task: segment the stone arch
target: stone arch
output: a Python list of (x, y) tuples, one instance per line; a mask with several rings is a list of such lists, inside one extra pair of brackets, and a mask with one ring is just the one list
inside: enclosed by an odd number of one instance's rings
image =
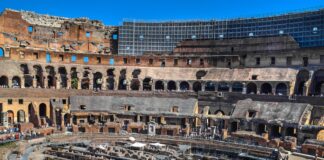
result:
[(267, 83), (264, 83), (261, 85), (261, 89), (260, 93), (263, 94), (271, 94), (272, 92), (272, 88), (271, 84)]
[(21, 80), (19, 76), (14, 76), (12, 79), (12, 87), (15, 88), (21, 88)]
[(77, 68), (76, 67), (72, 67), (71, 70), (71, 74), (70, 72), (71, 76), (71, 88), (74, 89), (78, 89), (79, 78), (78, 77)]
[(255, 83), (251, 82), (249, 84), (248, 82), (246, 89), (247, 87), (247, 94), (256, 94), (257, 92), (257, 85)]
[(308, 70), (302, 69), (304, 70), (300, 70), (297, 75), (296, 77), (295, 90), (295, 94), (300, 95), (304, 95), (305, 92), (306, 94), (306, 89), (305, 84), (309, 79), (310, 78), (310, 74)]
[(89, 76), (90, 72), (88, 71), (84, 71), (83, 74), (83, 78), (81, 80), (81, 89), (89, 89), (90, 87), (90, 80)]
[(42, 65), (35, 65), (33, 66), (35, 73), (36, 83), (36, 87), (39, 87), (44, 88), (44, 83), (43, 70), (41, 66)]
[(46, 112), (47, 114), (47, 109), (46, 104), (42, 103), (39, 105), (39, 116), (42, 117), (46, 117), (47, 116)]
[(234, 82), (232, 85), (232, 92), (238, 92), (242, 93), (243, 91), (243, 86), (244, 88), (243, 83), (239, 82)]
[(4, 88), (8, 88), (8, 77), (6, 76), (1, 76), (0, 79), (0, 87)]
[(139, 90), (140, 88), (140, 82), (137, 78), (133, 78), (135, 79), (132, 79), (131, 84), (130, 88), (131, 86), (131, 90)]
[(224, 82), (220, 82), (218, 85), (218, 91), (223, 92), (228, 92), (230, 87), (228, 83)]
[(0, 58), (3, 58), (5, 53), (3, 48), (0, 47)]
[(106, 81), (107, 83), (107, 90), (114, 90), (115, 86), (115, 81), (114, 76), (115, 78), (114, 71), (116, 69), (113, 68), (111, 68), (107, 70), (107, 75), (108, 77)]
[(146, 91), (151, 91), (152, 89), (152, 79), (150, 77), (146, 77), (143, 81), (143, 90)]
[(193, 89), (196, 93), (197, 92), (202, 90), (202, 87), (201, 82), (197, 81), (193, 83)]
[(277, 83), (276, 90), (276, 95), (287, 95), (288, 93), (288, 88), (286, 84), (284, 83), (279, 83), (278, 85)]
[(220, 116), (224, 116), (226, 114), (221, 110), (216, 110), (214, 113), (215, 115)]
[(188, 82), (184, 81), (183, 80), (180, 84), (180, 90), (182, 91), (186, 91), (190, 89), (190, 86)]
[(29, 69), (27, 64), (21, 64), (20, 66), (20, 70), (21, 70), (23, 74), (29, 74)]
[(167, 89), (170, 91), (177, 90), (176, 82), (174, 81), (169, 81), (167, 84)]
[(324, 69), (319, 69), (321, 70), (318, 70), (314, 72), (310, 88), (310, 93), (313, 95), (324, 95)]
[(127, 88), (127, 84), (126, 73), (126, 69), (122, 69), (120, 72), (119, 82), (118, 85), (118, 89), (121, 90), (126, 90)]
[(60, 75), (60, 80), (61, 80), (60, 84), (61, 88), (67, 88), (67, 78), (68, 80), (67, 76), (67, 72), (65, 67), (60, 67), (58, 68), (58, 72)]
[(17, 113), (17, 121), (18, 123), (22, 123), (26, 122), (26, 120), (25, 111), (21, 110), (18, 110)]
[(93, 88), (96, 90), (101, 90), (102, 88), (102, 77), (103, 77), (102, 73), (98, 72), (97, 72), (93, 74)]
[(15, 120), (14, 122), (14, 112), (12, 110), (8, 110), (7, 113), (8, 123), (10, 124), (14, 124)]
[(50, 88), (56, 88), (56, 83), (55, 70), (53, 66), (46, 66), (45, 69), (48, 75), (47, 78), (47, 86), (45, 87)]
[(208, 81), (207, 83), (206, 81), (205, 90), (206, 91), (215, 91), (216, 89), (215, 83), (214, 83), (210, 81)]
[(160, 80), (159, 80), (155, 82), (155, 90), (164, 90), (164, 82)]

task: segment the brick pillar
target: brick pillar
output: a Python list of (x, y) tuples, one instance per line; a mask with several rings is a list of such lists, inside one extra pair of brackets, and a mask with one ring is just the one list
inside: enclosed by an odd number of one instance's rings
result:
[(77, 87), (77, 89), (81, 89), (81, 84), (82, 78), (81, 73), (77, 73), (78, 82)]
[(164, 85), (164, 91), (167, 91), (168, 88), (167, 87), (168, 81), (163, 81)]
[(56, 89), (60, 89), (61, 87), (61, 82), (60, 75), (59, 74), (55, 76), (56, 82)]
[(12, 78), (14, 77), (9, 76), (8, 79), (8, 88), (12, 88), (13, 83), (12, 82)]
[(36, 76), (34, 76), (33, 81), (33, 88), (37, 88), (37, 80)]
[(25, 80), (24, 76), (25, 75), (21, 76), (21, 80), (20, 85), (21, 88), (25, 88)]
[(49, 75), (45, 74), (44, 77), (44, 88), (47, 88), (48, 86), (48, 81), (47, 76)]
[(138, 79), (140, 84), (139, 89), (139, 91), (143, 91), (143, 80), (142, 79)]
[(107, 76), (103, 76), (102, 78), (102, 82), (101, 89), (104, 90), (108, 90), (107, 85), (107, 81), (108, 77)]

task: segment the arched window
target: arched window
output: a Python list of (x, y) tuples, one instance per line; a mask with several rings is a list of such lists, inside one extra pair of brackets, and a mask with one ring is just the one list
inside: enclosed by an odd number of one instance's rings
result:
[(174, 81), (169, 81), (167, 85), (168, 90), (171, 91), (176, 90), (177, 89), (176, 84)]
[(193, 83), (193, 90), (196, 92), (203, 90), (202, 89), (201, 83), (200, 82), (197, 82)]
[(247, 94), (256, 94), (257, 92), (257, 88), (256, 84), (251, 82), (252, 83), (248, 83), (247, 88)]
[(234, 84), (233, 82), (232, 88), (232, 92), (242, 92), (243, 90), (243, 84), (239, 82), (235, 82)]
[(209, 82), (206, 83), (205, 87), (205, 91), (215, 91), (215, 84), (214, 83), (209, 81)]
[(180, 89), (181, 91), (185, 91), (189, 90), (189, 83), (185, 81), (184, 81), (180, 83)]
[(261, 94), (268, 94), (272, 93), (272, 87), (269, 83), (265, 83), (261, 85)]
[(42, 117), (46, 117), (46, 104), (43, 103), (39, 105), (39, 116)]
[(155, 90), (164, 90), (164, 85), (163, 81), (159, 81), (161, 80), (157, 81), (156, 80), (155, 86)]
[(276, 87), (276, 95), (287, 95), (287, 85), (283, 83), (279, 83)]

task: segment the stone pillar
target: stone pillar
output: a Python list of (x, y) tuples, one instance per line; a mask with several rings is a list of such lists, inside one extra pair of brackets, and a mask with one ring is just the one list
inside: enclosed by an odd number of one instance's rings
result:
[(189, 86), (188, 92), (189, 91), (193, 91), (193, 82), (188, 82)]
[(71, 89), (71, 85), (72, 79), (71, 74), (67, 74), (67, 89)]
[(107, 76), (103, 76), (102, 79), (101, 89), (104, 90), (108, 90), (107, 87), (107, 81), (108, 77)]
[(177, 91), (180, 91), (180, 82), (178, 81), (176, 81), (177, 89)]
[(48, 86), (48, 81), (47, 76), (49, 75), (45, 74), (44, 77), (44, 88), (47, 88)]
[(139, 89), (139, 91), (143, 91), (143, 80), (142, 79), (138, 79), (140, 84)]
[(246, 83), (243, 83), (243, 87), (242, 94), (246, 94), (247, 90), (246, 85)]
[(164, 85), (164, 91), (167, 91), (168, 88), (167, 87), (168, 81), (163, 81)]
[(13, 87), (12, 84), (13, 86), (12, 79), (14, 77), (9, 76), (8, 77), (8, 88), (12, 88)]
[(79, 90), (83, 88), (81, 88), (82, 74), (81, 73), (77, 73), (78, 82), (77, 86), (77, 90), (78, 88)]
[(25, 78), (23, 74), (21, 77), (20, 87), (22, 88), (25, 88)]
[(155, 91), (155, 82), (152, 78), (152, 85), (151, 88), (152, 86), (152, 91)]
[(37, 88), (37, 79), (35, 75), (33, 78), (33, 88)]
[(206, 82), (201, 82), (201, 91), (204, 92), (205, 90)]
[(232, 84), (228, 84), (229, 86), (229, 92), (232, 92)]
[(89, 75), (89, 90), (93, 90), (93, 74), (91, 73), (89, 73), (88, 77)]
[(56, 82), (56, 89), (60, 89), (61, 87), (61, 82), (60, 75), (59, 74), (55, 76)]

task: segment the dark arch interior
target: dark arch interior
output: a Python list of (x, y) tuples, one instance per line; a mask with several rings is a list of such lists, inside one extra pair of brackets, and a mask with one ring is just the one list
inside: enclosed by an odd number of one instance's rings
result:
[(314, 73), (313, 78), (311, 84), (311, 89), (310, 87), (311, 94), (316, 95), (324, 95), (324, 70), (319, 70)]
[(189, 83), (184, 81), (180, 83), (180, 90), (185, 91), (189, 90)]
[(279, 83), (276, 87), (276, 95), (287, 95), (287, 85), (283, 83)]
[(61, 80), (60, 84), (62, 88), (66, 88), (67, 86), (67, 72), (65, 68), (66, 67), (60, 67), (58, 70), (58, 71), (60, 75)]
[(93, 79), (93, 85), (94, 89), (98, 89), (101, 90), (102, 84), (102, 74), (100, 72), (96, 72), (93, 76), (94, 76)]
[(152, 79), (150, 78), (145, 78), (143, 81), (143, 90), (146, 91), (151, 91), (152, 89)]
[(310, 77), (309, 75), (309, 71), (305, 70), (300, 70), (302, 71), (299, 71), (296, 77), (295, 90), (295, 94), (299, 95), (303, 95), (305, 90), (305, 86), (304, 86), (306, 82), (307, 81), (308, 81)]
[(242, 92), (243, 90), (243, 84), (239, 82), (235, 82), (234, 84), (233, 82), (232, 88), (232, 92)]
[(247, 94), (256, 94), (257, 92), (257, 87), (255, 83), (249, 83), (247, 86)]
[(155, 86), (155, 90), (164, 90), (164, 83), (161, 81), (156, 81)]
[(8, 86), (8, 78), (5, 76), (1, 76), (0, 79), (0, 86), (3, 87), (7, 88)]
[(219, 83), (218, 87), (218, 91), (224, 92), (228, 92), (229, 90), (229, 84), (225, 83), (226, 82), (223, 82)]
[(199, 82), (195, 82), (193, 85), (193, 90), (196, 92), (203, 90), (202, 89), (201, 83)]
[(176, 87), (176, 83), (173, 81), (169, 81), (167, 85), (168, 89), (168, 90), (172, 91), (178, 89)]
[(39, 110), (39, 116), (42, 117), (46, 117), (46, 106), (43, 102), (41, 105), (40, 103)]
[(133, 78), (135, 79), (132, 79), (131, 84), (131, 90), (139, 90), (140, 86), (140, 82), (137, 78)]
[(124, 69), (120, 71), (119, 83), (118, 88), (120, 90), (126, 90), (127, 88), (126, 72), (126, 69)]
[(14, 88), (18, 88), (16, 87), (20, 88), (21, 86), (21, 82), (20, 77), (16, 76), (14, 77), (13, 77), (12, 81), (12, 85)]
[(215, 84), (212, 82), (207, 82), (205, 86), (205, 91), (215, 91)]
[(272, 87), (269, 83), (265, 83), (261, 85), (261, 94), (268, 94), (272, 93)]

